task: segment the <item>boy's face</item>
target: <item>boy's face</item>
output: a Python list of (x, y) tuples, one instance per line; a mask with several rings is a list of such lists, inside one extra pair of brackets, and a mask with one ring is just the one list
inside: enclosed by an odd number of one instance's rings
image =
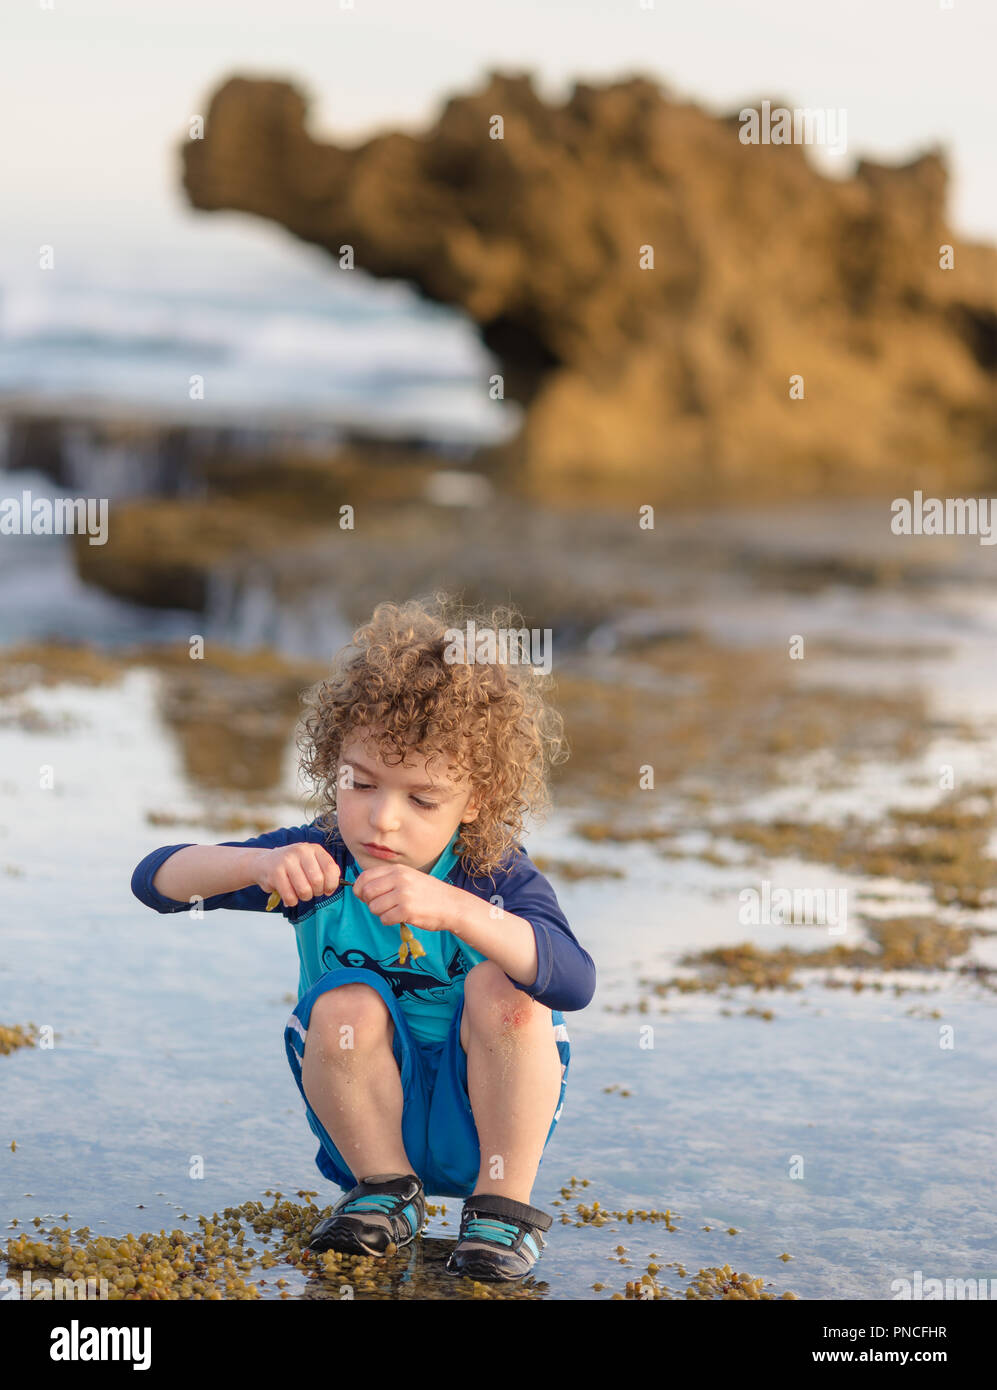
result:
[[(361, 870), (383, 864), (401, 863), (425, 872), (430, 871), (460, 823), (472, 821), (479, 814), (466, 781), (452, 764), (445, 766), (440, 754), (428, 759), (414, 750), (407, 755), (406, 765), (383, 763), (374, 743), (351, 734), (343, 743), (337, 798), (337, 822), (341, 836)], [(343, 768), (352, 767), (353, 786), (344, 785)], [(371, 845), (383, 846), (395, 852), (389, 855), (372, 852)]]

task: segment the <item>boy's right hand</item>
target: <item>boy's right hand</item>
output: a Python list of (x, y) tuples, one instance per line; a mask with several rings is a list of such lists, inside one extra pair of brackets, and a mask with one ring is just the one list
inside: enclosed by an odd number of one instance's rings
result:
[(290, 907), (304, 901), (334, 893), (340, 884), (340, 870), (335, 860), (322, 846), (308, 842), (297, 842), (290, 845), (271, 849), (258, 849), (252, 862), (255, 883), (268, 893), (278, 892), (284, 906)]

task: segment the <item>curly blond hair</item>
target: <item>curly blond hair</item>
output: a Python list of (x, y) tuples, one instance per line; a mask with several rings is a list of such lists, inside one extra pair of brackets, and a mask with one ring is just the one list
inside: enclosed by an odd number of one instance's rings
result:
[(455, 849), (468, 875), (492, 878), (523, 832), (525, 816), (543, 817), (550, 808), (547, 780), (549, 768), (569, 757), (562, 716), (546, 702), (542, 673), (525, 661), (494, 661), (444, 659), (455, 628), (463, 633), (470, 619), (481, 629), (514, 634), (525, 629), (519, 612), (510, 605), (496, 605), (487, 610), (469, 608), (440, 590), (431, 597), (377, 604), (371, 619), (334, 658), (332, 675), (302, 694), (304, 713), (297, 736), (302, 772), (316, 786), (321, 808), (315, 823), (333, 832), (342, 747), (353, 734), (372, 738), (384, 761), (393, 766), (413, 752), (428, 757), (443, 753), (464, 773), (479, 804), (478, 817), (461, 825)]

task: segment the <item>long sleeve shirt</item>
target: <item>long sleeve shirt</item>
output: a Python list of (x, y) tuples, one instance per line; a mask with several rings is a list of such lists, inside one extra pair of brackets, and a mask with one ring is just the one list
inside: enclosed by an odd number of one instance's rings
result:
[[(415, 933), (427, 954), (403, 964), (398, 961), (399, 926), (384, 926), (350, 888), (361, 870), (335, 828), (330, 834), (313, 823), (279, 829), (246, 840), (222, 842), (229, 847), (271, 849), (306, 840), (323, 846), (339, 866), (341, 878), (336, 893), (279, 909), (295, 929), (299, 961), (299, 998), (325, 973), (340, 968), (365, 968), (383, 976), (393, 991), (416, 1038), (436, 1042), (445, 1036), (463, 991), (463, 981), (472, 966), (486, 958), (450, 932)], [(490, 902), (497, 894), (505, 911), (527, 921), (534, 931), (538, 965), (535, 981), (528, 985), (508, 977), (516, 987), (556, 1013), (586, 1008), (595, 991), (594, 961), (575, 939), (551, 886), (520, 846), (491, 879), (468, 876), (454, 853), (457, 831), (430, 871), (432, 875)], [(156, 873), (168, 857), (188, 844), (173, 844), (154, 850), (135, 867), (130, 886), (137, 899), (160, 913), (190, 911), (190, 902), (169, 899), (152, 886)], [(241, 889), (204, 898), (203, 909), (265, 910), (268, 894), (256, 884)]]

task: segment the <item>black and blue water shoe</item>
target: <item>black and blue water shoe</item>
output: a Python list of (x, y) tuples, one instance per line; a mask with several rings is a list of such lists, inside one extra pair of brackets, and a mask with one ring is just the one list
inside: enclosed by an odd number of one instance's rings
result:
[(422, 1229), (426, 1219), (425, 1193), (420, 1179), (412, 1173), (373, 1175), (365, 1178), (336, 1203), (330, 1216), (321, 1221), (313, 1230), (308, 1248), (315, 1251), (333, 1250), (363, 1255), (384, 1255), (392, 1244), (397, 1249), (410, 1243)]
[(542, 1233), (550, 1228), (553, 1218), (542, 1210), (497, 1194), (487, 1193), (469, 1196), (464, 1202), (458, 1241), (444, 1267), (450, 1273), (483, 1280), (513, 1280), (529, 1273), (539, 1258), (545, 1245)]

